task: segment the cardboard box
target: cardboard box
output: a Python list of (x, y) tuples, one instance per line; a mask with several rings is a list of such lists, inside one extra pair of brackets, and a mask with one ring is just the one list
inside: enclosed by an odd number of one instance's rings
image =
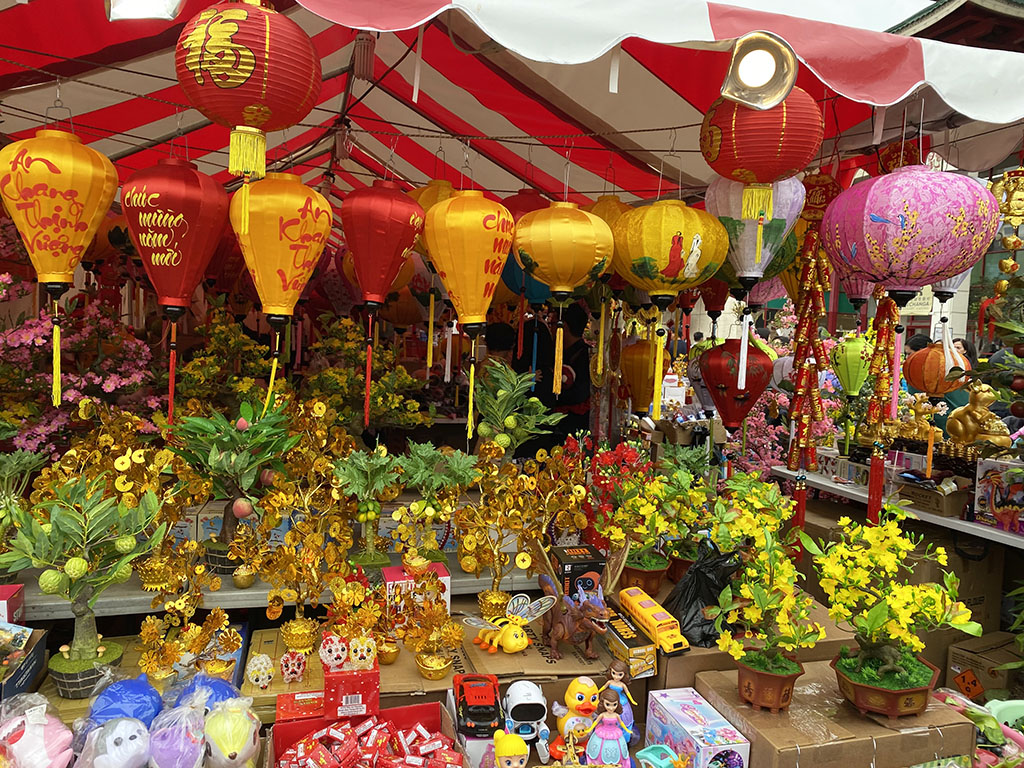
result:
[(1024, 534), (1024, 464), (1014, 461), (990, 459), (978, 460), (975, 490), (975, 521), (994, 526), (1007, 531)]
[(20, 664), (12, 670), (8, 670), (0, 683), (0, 700), (6, 700), (17, 694), (32, 691), (40, 678), (47, 658), (46, 652), (45, 631), (40, 629), (33, 629), (30, 637), (25, 647), (25, 655)]
[(970, 492), (966, 490), (956, 491), (945, 495), (939, 491), (923, 487), (910, 483), (899, 486), (899, 495), (900, 499), (907, 501), (916, 509), (944, 517), (960, 518), (971, 498)]
[(561, 582), (563, 594), (574, 597), (581, 586), (585, 592), (596, 592), (600, 583), (600, 576), (605, 566), (606, 558), (594, 547), (590, 545), (581, 544), (572, 546), (551, 547), (550, 556), (553, 567)]
[(994, 632), (978, 637), (968, 638), (949, 646), (946, 673), (947, 687), (959, 689), (964, 695), (981, 702), (986, 701), (993, 692), (999, 692), (996, 698), (1018, 699), (1024, 697), (1024, 670), (999, 670), (1000, 666), (1013, 662), (1020, 662), (1024, 657), (1014, 634), (1007, 632)]
[[(651, 684), (652, 690), (693, 687), (699, 672), (714, 670), (727, 670), (735, 668), (735, 663), (731, 656), (715, 647), (707, 648), (692, 646), (690, 650), (683, 655), (671, 657), (659, 655), (657, 675)], [(837, 626), (828, 616), (827, 608), (819, 603), (815, 603), (811, 610), (811, 620), (819, 622), (825, 628), (826, 637), (810, 649), (799, 649), (797, 659), (805, 663), (810, 661), (831, 660), (843, 646), (855, 646), (852, 633)]]
[[(388, 566), (381, 569), (382, 576), (385, 583), (389, 600), (395, 596), (398, 590), (407, 586), (411, 587), (413, 580), (405, 571), (403, 567), (399, 566)], [(444, 563), (430, 563), (429, 570), (437, 574), (445, 589), (444, 596), (449, 612), (451, 611), (451, 575)]]
[(25, 592), (23, 584), (0, 585), (0, 621), (16, 624), (23, 624)]
[(472, 635), (468, 633), (464, 645), (465, 658), (470, 672), (494, 674), (504, 683), (516, 679), (529, 679), (539, 684), (558, 678), (569, 679), (582, 675), (590, 676), (596, 679), (602, 678), (612, 658), (596, 636), (594, 642), (594, 648), (598, 655), (596, 660), (586, 659), (581, 648), (564, 643), (560, 646), (561, 660), (552, 659), (550, 648), (541, 641), (542, 626), (540, 619), (523, 628), (531, 642), (524, 651), (512, 654), (501, 652), (489, 653), (472, 643)]
[(620, 611), (613, 609), (613, 616), (608, 624), (608, 631), (603, 637), (604, 644), (612, 656), (628, 664), (631, 678), (636, 680), (655, 676), (657, 671), (657, 647), (652, 639), (629, 617)]
[(805, 674), (798, 680), (791, 706), (784, 715), (774, 715), (765, 710), (755, 711), (738, 697), (736, 672), (703, 672), (697, 676), (697, 691), (750, 741), (750, 768), (794, 768), (810, 766), (817, 768), (851, 768), (871, 765), (875, 768), (899, 768), (974, 753), (975, 733), (973, 724), (957, 712), (933, 699), (922, 715), (893, 720), (863, 716), (839, 694), (834, 670), (825, 661), (805, 665)]
[(379, 665), (375, 662), (372, 670), (345, 670), (338, 672), (324, 672), (324, 716), (338, 719), (374, 715), (380, 710), (380, 697), (381, 675)]
[(725, 755), (734, 760), (739, 757), (741, 767), (750, 764), (750, 742), (741, 734), (692, 687), (662, 691), (654, 691), (649, 694), (646, 727), (646, 746), (665, 746), (672, 750), (691, 768), (706, 768), (722, 755), (718, 762), (723, 765), (730, 764)]

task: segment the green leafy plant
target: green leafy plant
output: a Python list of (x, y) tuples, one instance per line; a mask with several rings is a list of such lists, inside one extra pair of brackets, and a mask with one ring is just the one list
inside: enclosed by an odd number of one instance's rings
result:
[(368, 567), (380, 567), (388, 565), (390, 561), (386, 554), (378, 551), (376, 542), (382, 501), (387, 501), (396, 497), (400, 491), (397, 485), (399, 478), (399, 467), (398, 460), (381, 447), (372, 452), (356, 451), (336, 463), (334, 470), (340, 492), (354, 498), (357, 502), (357, 521), (363, 524), (363, 549), (349, 558), (352, 563)]
[(69, 601), (75, 619), (73, 640), (66, 654), (54, 656), (50, 663), (51, 670), (70, 672), (90, 669), (97, 662), (112, 661), (121, 656), (122, 649), (109, 642), (103, 654), (98, 653), (99, 644), (93, 608), (101, 595), (110, 585), (127, 581), (132, 573), (132, 562), (158, 546), (165, 532), (165, 525), (152, 527), (159, 510), (159, 501), (151, 490), (139, 497), (137, 506), (129, 507), (108, 495), (105, 478), (89, 478), (83, 476), (59, 486), (53, 498), (41, 501), (30, 509), (16, 508), (12, 514), (17, 532), (10, 544), (10, 550), (0, 556), (0, 567), (14, 572), (31, 567), (44, 569), (39, 578), (39, 586), (44, 593), (60, 595)]
[(32, 475), (46, 463), (46, 458), (41, 454), (21, 450), (0, 454), (0, 552), (6, 551), (13, 532), (14, 514), (27, 506), (25, 491)]
[(534, 381), (534, 373), (519, 374), (501, 360), (489, 360), (476, 385), (476, 405), (480, 420), (476, 430), (482, 439), (493, 441), (510, 455), (521, 445), (534, 437), (550, 433), (547, 427), (558, 423), (565, 416), (560, 413), (550, 413), (537, 397), (529, 395)]
[(288, 433), (289, 421), (284, 403), (278, 404), (261, 417), (257, 417), (255, 410), (248, 402), (242, 402), (239, 416), (233, 423), (217, 410), (207, 417), (188, 416), (174, 423), (169, 448), (188, 463), (193, 471), (212, 482), (213, 498), (225, 500), (221, 535), (212, 548), (226, 551), (234, 537), (238, 521), (251, 515), (256, 507), (250, 495), (263, 469), (282, 469), (281, 457), (295, 446), (301, 438)]

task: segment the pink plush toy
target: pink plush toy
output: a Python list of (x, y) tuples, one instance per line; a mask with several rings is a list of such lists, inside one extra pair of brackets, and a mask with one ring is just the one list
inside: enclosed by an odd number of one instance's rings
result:
[(8, 745), (10, 756), (14, 758), (14, 764), (20, 768), (66, 768), (73, 758), (72, 743), (72, 732), (57, 718), (43, 711), (35, 716), (31, 711), (24, 716), (19, 716), (4, 724), (3, 729), (3, 737)]

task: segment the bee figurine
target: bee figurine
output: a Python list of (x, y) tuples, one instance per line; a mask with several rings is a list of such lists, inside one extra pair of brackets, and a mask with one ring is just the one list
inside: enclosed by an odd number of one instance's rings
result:
[(479, 630), (478, 635), (474, 639), (474, 643), (490, 653), (495, 653), (499, 648), (508, 654), (523, 651), (532, 641), (526, 636), (525, 625), (540, 617), (553, 607), (557, 601), (554, 596), (545, 596), (531, 603), (528, 594), (517, 594), (511, 598), (506, 608), (506, 615), (489, 621), (481, 618), (473, 617), (464, 618), (464, 624)]

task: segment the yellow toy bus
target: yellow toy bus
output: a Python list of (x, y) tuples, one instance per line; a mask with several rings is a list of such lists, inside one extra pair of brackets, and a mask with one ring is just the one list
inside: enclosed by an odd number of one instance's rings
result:
[(688, 641), (680, 632), (678, 621), (642, 589), (635, 587), (629, 587), (619, 592), (619, 603), (622, 608), (657, 644), (661, 651), (667, 655), (677, 655), (689, 649)]

